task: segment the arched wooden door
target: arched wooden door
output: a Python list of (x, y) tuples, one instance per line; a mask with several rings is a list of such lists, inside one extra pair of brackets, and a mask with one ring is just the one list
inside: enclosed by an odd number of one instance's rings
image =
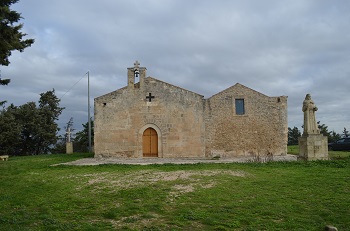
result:
[(152, 128), (148, 128), (144, 131), (143, 136), (143, 157), (158, 157), (158, 136), (156, 131)]

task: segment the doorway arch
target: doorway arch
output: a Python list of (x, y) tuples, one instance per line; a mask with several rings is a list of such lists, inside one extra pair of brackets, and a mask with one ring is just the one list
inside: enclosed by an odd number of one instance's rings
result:
[(142, 149), (143, 157), (158, 157), (158, 135), (156, 130), (150, 127), (143, 132), (142, 141)]

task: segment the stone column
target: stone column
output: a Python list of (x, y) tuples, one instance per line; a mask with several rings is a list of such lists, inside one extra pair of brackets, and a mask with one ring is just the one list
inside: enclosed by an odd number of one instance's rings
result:
[(66, 149), (66, 154), (72, 154), (73, 152), (73, 142), (71, 142), (71, 130), (69, 126), (66, 132), (67, 134)]
[(66, 154), (72, 154), (73, 152), (73, 142), (67, 142), (66, 145)]

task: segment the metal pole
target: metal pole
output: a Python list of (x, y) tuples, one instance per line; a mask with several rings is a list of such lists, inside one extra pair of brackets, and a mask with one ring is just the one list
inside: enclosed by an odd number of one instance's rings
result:
[(89, 146), (88, 151), (91, 152), (92, 152), (91, 141), (91, 125), (90, 108), (90, 86), (89, 75), (89, 71), (87, 72), (88, 76), (88, 136)]

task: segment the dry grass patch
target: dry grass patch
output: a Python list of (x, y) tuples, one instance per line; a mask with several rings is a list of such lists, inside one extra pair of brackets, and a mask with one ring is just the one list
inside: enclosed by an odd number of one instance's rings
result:
[[(87, 185), (93, 185), (99, 188), (113, 188), (126, 189), (136, 187), (142, 185), (148, 185), (154, 183), (161, 182), (159, 181), (169, 182), (182, 180), (192, 182), (198, 182), (199, 186), (201, 183), (202, 177), (214, 176), (219, 175), (226, 175), (239, 177), (243, 177), (247, 176), (247, 173), (241, 171), (223, 170), (209, 170), (197, 171), (189, 170), (187, 171), (183, 170), (167, 172), (161, 171), (146, 170), (143, 170), (132, 173), (124, 174), (106, 172), (93, 174), (86, 174), (78, 176), (74, 176), (73, 178), (87, 178)], [(213, 185), (213, 182), (208, 184), (204, 184), (204, 187), (210, 187), (207, 185)]]
[[(141, 230), (145, 227), (157, 227), (160, 223), (165, 226), (160, 230), (167, 229), (169, 222), (168, 217), (164, 216), (162, 211), (157, 207), (163, 203), (167, 205), (163, 209), (176, 205), (177, 201), (186, 194), (215, 187), (217, 177), (221, 176), (232, 177), (245, 177), (249, 174), (243, 171), (223, 170), (186, 170), (168, 171), (146, 170), (125, 173), (104, 173), (79, 175), (79, 177), (86, 178), (86, 183), (81, 187), (89, 187), (91, 191), (97, 194), (102, 192), (115, 195), (126, 195), (131, 198), (128, 202), (124, 201), (115, 208), (111, 209), (105, 211), (105, 218), (112, 224), (115, 229), (122, 229), (126, 227), (132, 230)], [(156, 189), (160, 189), (159, 192), (163, 194), (163, 199), (159, 199), (161, 203), (153, 198), (154, 202), (147, 202), (150, 195), (146, 192), (152, 192)], [(124, 209), (127, 207), (137, 213), (132, 215)], [(146, 207), (151, 208), (152, 212), (146, 213), (142, 210)], [(161, 195), (154, 194), (158, 197)]]
[(160, 216), (160, 215), (153, 213), (151, 213), (146, 216), (140, 214), (124, 217), (120, 219), (116, 220), (112, 220), (110, 221), (114, 228), (114, 229), (118, 229), (118, 230), (124, 227), (128, 227), (129, 231), (131, 229), (138, 230), (142, 228), (142, 227), (146, 227), (154, 225), (154, 224), (165, 223), (165, 222)]

